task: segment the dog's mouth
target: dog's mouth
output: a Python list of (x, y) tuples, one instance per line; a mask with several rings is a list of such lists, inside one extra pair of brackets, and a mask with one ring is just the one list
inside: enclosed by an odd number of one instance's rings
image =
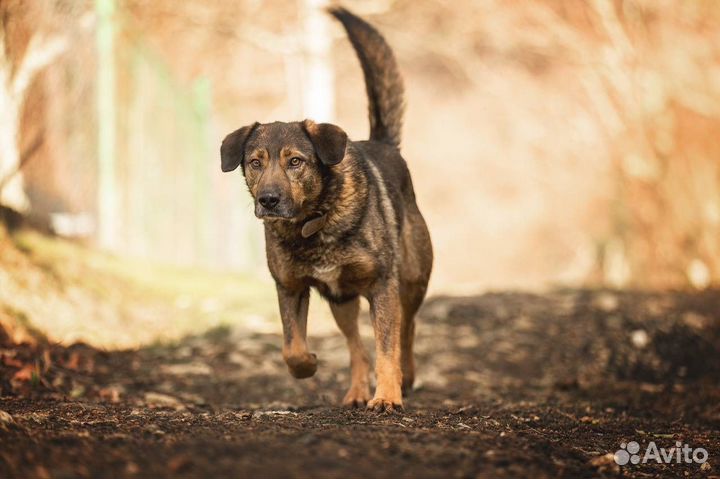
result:
[(274, 214), (265, 214), (257, 216), (259, 219), (271, 221), (286, 221), (290, 222), (294, 220), (295, 220), (295, 218), (291, 216), (282, 216)]
[(297, 214), (293, 211), (286, 210), (282, 209), (276, 209), (270, 210), (259, 205), (256, 205), (255, 210), (255, 214), (257, 218), (264, 220), (291, 221), (296, 219)]

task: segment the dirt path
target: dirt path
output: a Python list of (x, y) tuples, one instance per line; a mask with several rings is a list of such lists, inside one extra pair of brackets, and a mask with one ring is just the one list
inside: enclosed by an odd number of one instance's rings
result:
[[(296, 382), (287, 373), (280, 354), (280, 337), (222, 328), (172, 344), (134, 351), (104, 352), (83, 346), (39, 350), (2, 348), (0, 415), (0, 477), (136, 477), (148, 474), (161, 476), (304, 477), (709, 477), (720, 474), (720, 295), (717, 291), (696, 295), (569, 291), (540, 296), (511, 293), (468, 298), (433, 298), (423, 308), (418, 329), (419, 384), (402, 414), (378, 415), (336, 407), (348, 382), (347, 355), (341, 335), (313, 338), (311, 344), (321, 363), (315, 378)], [(629, 440), (669, 448), (677, 441), (708, 450), (708, 464), (615, 464), (611, 455)]]

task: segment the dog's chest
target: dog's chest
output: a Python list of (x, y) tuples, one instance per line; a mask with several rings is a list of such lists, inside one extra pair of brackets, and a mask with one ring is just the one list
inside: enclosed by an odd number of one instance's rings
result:
[(288, 251), (285, 261), (275, 262), (278, 271), (284, 270), (289, 272), (295, 278), (306, 281), (310, 286), (315, 286), (322, 295), (339, 298), (355, 294), (362, 294), (368, 284), (372, 283), (377, 273), (377, 258), (362, 249), (355, 247), (335, 247), (326, 244), (324, 248), (315, 248), (311, 250)]
[(321, 264), (312, 266), (310, 272), (310, 276), (316, 280), (326, 285), (332, 294), (339, 295), (341, 292), (340, 278), (342, 271), (342, 266), (337, 264)]

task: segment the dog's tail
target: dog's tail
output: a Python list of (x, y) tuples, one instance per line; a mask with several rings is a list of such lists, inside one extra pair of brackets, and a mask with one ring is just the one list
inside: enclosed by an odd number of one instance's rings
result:
[(391, 144), (397, 147), (400, 145), (402, 121), (404, 110), (404, 87), (397, 63), (390, 47), (378, 31), (370, 25), (344, 8), (338, 7), (331, 7), (328, 11), (341, 22), (345, 29), (360, 61), (364, 75), (368, 97), (368, 102), (370, 125), (370, 140), (380, 141)]

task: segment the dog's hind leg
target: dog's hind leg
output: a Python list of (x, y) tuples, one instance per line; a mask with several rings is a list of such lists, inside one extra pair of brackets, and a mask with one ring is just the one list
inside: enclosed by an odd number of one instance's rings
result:
[(415, 317), (425, 297), (432, 268), (432, 246), (426, 225), (416, 206), (411, 204), (403, 229), (403, 256), (405, 260), (401, 266), (400, 292), (402, 305), (401, 349), (402, 387), (403, 394), (407, 395), (412, 389), (415, 377), (415, 365), (413, 353), (413, 348), (415, 329)]
[(401, 345), (402, 390), (404, 397), (412, 390), (415, 377), (415, 365), (413, 353), (413, 347), (415, 331), (415, 316), (424, 299), (426, 286), (423, 284), (415, 283), (401, 285), (402, 310)]
[(368, 408), (378, 412), (391, 412), (402, 407), (402, 396), (401, 385), (402, 381), (401, 360), (401, 344), (402, 308), (397, 279), (392, 279), (376, 286), (369, 297), (370, 308), (375, 336), (376, 360), (375, 367), (377, 383), (373, 399), (368, 402)]
[(359, 296), (346, 302), (340, 303), (330, 302), (331, 311), (339, 327), (346, 338), (350, 354), (351, 376), (351, 385), (343, 400), (344, 405), (350, 407), (363, 407), (370, 400), (369, 377), (369, 359), (361, 339), (358, 326), (359, 302)]

